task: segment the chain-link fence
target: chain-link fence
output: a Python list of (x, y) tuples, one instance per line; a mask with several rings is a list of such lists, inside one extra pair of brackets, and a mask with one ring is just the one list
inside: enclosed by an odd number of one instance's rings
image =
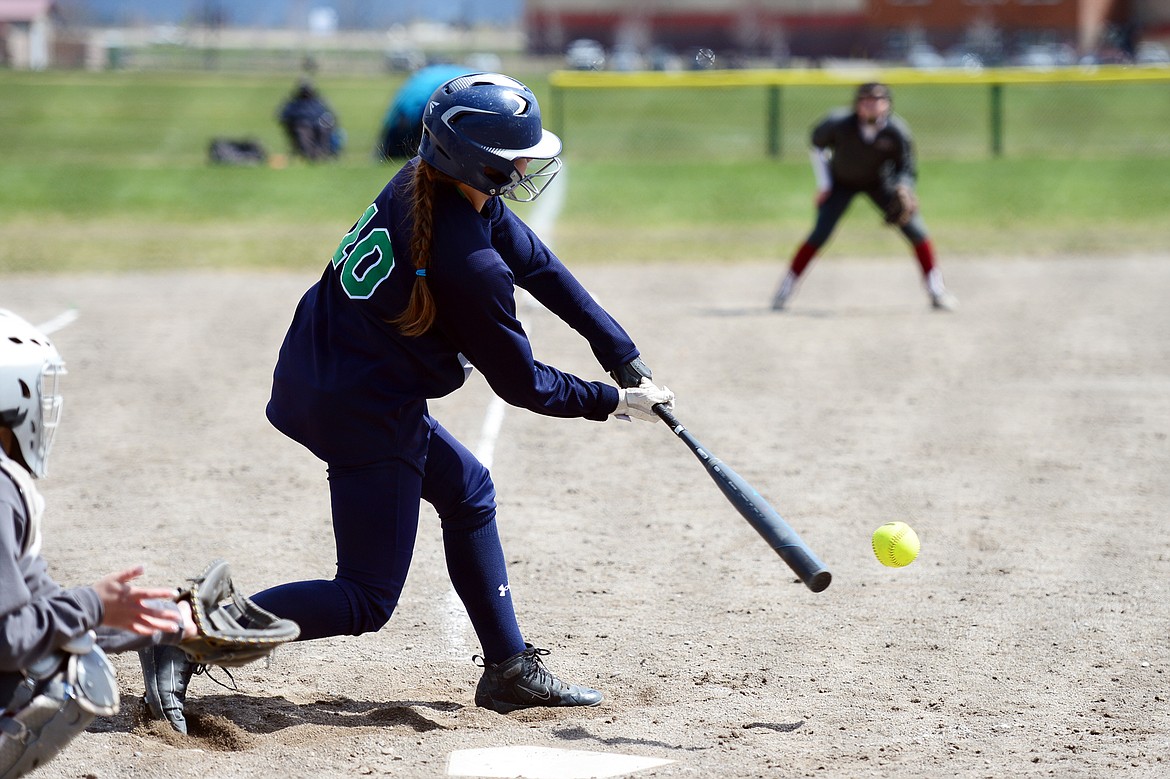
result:
[(575, 157), (585, 159), (650, 158), (677, 159), (697, 156), (720, 159), (748, 159), (767, 156), (788, 159), (805, 156), (811, 127), (832, 108), (850, 106), (856, 84), (877, 79), (893, 85), (894, 110), (910, 124), (920, 159), (1007, 157), (1087, 158), (1170, 156), (1170, 69), (1100, 68), (1092, 72), (1083, 70), (1039, 72), (994, 69), (977, 73), (925, 73), (905, 70), (843, 72), (744, 71), (674, 74), (625, 74), (558, 72), (550, 75), (551, 98), (546, 121), (564, 136)]

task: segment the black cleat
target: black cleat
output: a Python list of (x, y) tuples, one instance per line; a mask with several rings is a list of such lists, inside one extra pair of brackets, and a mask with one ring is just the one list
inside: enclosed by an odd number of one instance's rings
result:
[(144, 701), (151, 715), (156, 719), (166, 720), (176, 732), (187, 734), (187, 724), (184, 713), (185, 701), (188, 684), (197, 667), (180, 648), (167, 645), (157, 645), (143, 649), (138, 652), (144, 676), (145, 688)]
[(484, 661), (484, 672), (476, 688), (475, 705), (505, 714), (524, 708), (539, 707), (598, 706), (602, 700), (602, 694), (595, 690), (577, 685), (562, 682), (546, 669), (541, 658), (549, 654), (549, 650), (537, 648), (527, 643), (525, 650), (497, 664), (489, 664)]

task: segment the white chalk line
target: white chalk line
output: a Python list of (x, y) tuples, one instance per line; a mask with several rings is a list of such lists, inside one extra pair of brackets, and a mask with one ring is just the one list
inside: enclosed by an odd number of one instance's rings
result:
[(79, 313), (77, 309), (68, 309), (55, 317), (38, 326), (39, 330), (47, 336), (62, 329), (77, 320)]
[(674, 760), (580, 750), (573, 750), (535, 746), (507, 746), (490, 748), (457, 750), (449, 755), (447, 772), (449, 776), (475, 777), (523, 777), (527, 779), (597, 779), (601, 777), (619, 777), (638, 771), (670, 764)]
[[(485, 777), (525, 777), (529, 779), (576, 779), (624, 776), (642, 770), (669, 764), (672, 760), (611, 753), (558, 749), (536, 746), (513, 746), (482, 749), (457, 750), (449, 755), (447, 770), (448, 776)], [(485, 409), (479, 440), (473, 452), (482, 464), (490, 470), (508, 406), (494, 394)], [(546, 191), (537, 202), (527, 224), (548, 244), (557, 218), (563, 209), (568, 183), (563, 179), (559, 185)], [(463, 605), (453, 589), (449, 589), (443, 631), (456, 659), (464, 659), (471, 651), (468, 639), (468, 623)], [(524, 314), (540, 307), (539, 302), (521, 288), (517, 296), (518, 314), (526, 331), (532, 332)], [(560, 178), (567, 179), (567, 169), (561, 169)]]
[[(469, 624), (462, 601), (452, 587), (447, 592), (441, 630), (446, 640), (451, 659), (464, 660), (474, 652), (469, 637)], [(545, 190), (533, 206), (533, 211), (525, 223), (546, 243), (550, 243), (556, 221), (564, 206), (568, 187), (566, 166), (560, 171), (558, 185)], [(494, 461), (494, 455), (506, 413), (507, 404), (494, 394), (485, 409), (478, 442), (473, 452), (479, 461), (490, 470)], [(525, 313), (541, 306), (526, 290), (517, 289), (517, 314), (526, 330), (530, 332), (530, 324), (525, 321)]]

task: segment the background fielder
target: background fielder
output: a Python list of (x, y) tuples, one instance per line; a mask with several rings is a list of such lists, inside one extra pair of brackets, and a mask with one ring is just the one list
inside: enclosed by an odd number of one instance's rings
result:
[(843, 109), (830, 113), (812, 130), (810, 155), (817, 184), (817, 216), (814, 228), (792, 258), (790, 267), (773, 297), (772, 310), (781, 310), (786, 307), (801, 277), (817, 253), (825, 244), (855, 196), (863, 192), (880, 210), (889, 224), (897, 226), (913, 247), (932, 306), (937, 309), (952, 310), (958, 306), (958, 300), (946, 289), (935, 259), (933, 247), (920, 214), (915, 193), (916, 170), (911, 133), (906, 123), (892, 112), (892, 97), (888, 85), (867, 82), (857, 89), (853, 109)]

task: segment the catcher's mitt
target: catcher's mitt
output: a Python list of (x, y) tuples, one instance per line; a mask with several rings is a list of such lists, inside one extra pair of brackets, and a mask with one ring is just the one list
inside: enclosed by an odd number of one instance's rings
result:
[(886, 209), (885, 219), (887, 223), (894, 225), (905, 225), (911, 220), (918, 209), (918, 200), (913, 190), (908, 184), (899, 184), (894, 189)]
[(261, 608), (237, 591), (232, 581), (229, 567), (225, 560), (214, 560), (188, 588), (179, 590), (178, 600), (188, 600), (197, 630), (197, 636), (182, 641), (178, 645), (195, 663), (231, 667), (240, 666), (269, 656), (276, 647), (297, 638), (301, 630), (294, 621), (280, 618)]

